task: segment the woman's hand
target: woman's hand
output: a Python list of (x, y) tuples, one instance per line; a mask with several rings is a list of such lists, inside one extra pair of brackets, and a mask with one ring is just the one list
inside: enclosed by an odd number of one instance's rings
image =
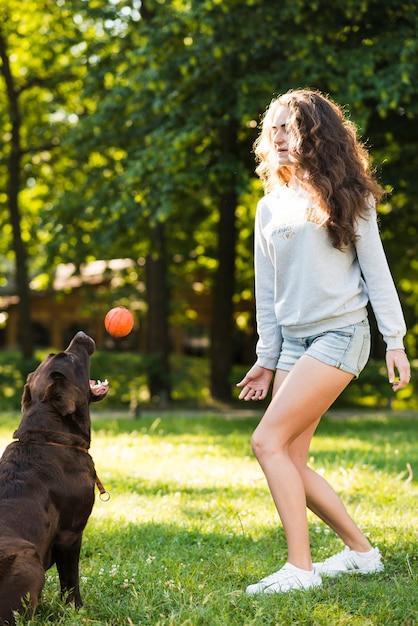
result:
[[(386, 361), (388, 372), (389, 383), (391, 383), (393, 391), (397, 391), (405, 387), (410, 382), (411, 374), (410, 365), (406, 354), (403, 349), (394, 349), (386, 351)], [(399, 380), (396, 380), (395, 375), (395, 371), (396, 369), (399, 375)]]
[(243, 379), (236, 386), (242, 388), (238, 398), (246, 401), (251, 400), (262, 400), (266, 397), (273, 375), (273, 371), (257, 365), (254, 365), (247, 373)]

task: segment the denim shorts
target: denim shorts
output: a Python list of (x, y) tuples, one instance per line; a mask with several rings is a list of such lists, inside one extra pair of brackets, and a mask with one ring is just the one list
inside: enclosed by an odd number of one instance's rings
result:
[(276, 367), (281, 370), (290, 371), (298, 359), (305, 354), (317, 359), (324, 363), (338, 368), (353, 375), (357, 378), (367, 363), (370, 352), (370, 330), (368, 318), (361, 322), (341, 328), (327, 331), (311, 336), (299, 338), (286, 336), (283, 332), (283, 341), (280, 355)]

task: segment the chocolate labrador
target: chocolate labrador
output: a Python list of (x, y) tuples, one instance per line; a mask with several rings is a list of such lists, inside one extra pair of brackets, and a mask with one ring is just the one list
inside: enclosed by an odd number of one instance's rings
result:
[(97, 478), (93, 461), (88, 452), (91, 434), (89, 404), (105, 398), (109, 387), (107, 382), (90, 381), (90, 358), (96, 348), (92, 338), (80, 331), (75, 336), (66, 350), (57, 354), (50, 354), (27, 379), (22, 398), (22, 419), (13, 436), (17, 441), (9, 444), (0, 460), (0, 623), (14, 623), (13, 611), (30, 616), (37, 605), (45, 580), (45, 571), (55, 563), (59, 574), (61, 593), (78, 607), (82, 606), (79, 585), (79, 558), (83, 532), (93, 506), (95, 484), (101, 485)]

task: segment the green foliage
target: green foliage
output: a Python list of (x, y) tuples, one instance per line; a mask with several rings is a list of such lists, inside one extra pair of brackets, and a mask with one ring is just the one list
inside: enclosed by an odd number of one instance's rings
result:
[(1, 410), (9, 410), (18, 409), (20, 405), (23, 388), (27, 375), (37, 367), (41, 361), (41, 358), (35, 358), (31, 360), (23, 360), (21, 356), (18, 352), (10, 350), (0, 351), (0, 404)]
[[(252, 301), (252, 233), (255, 204), (262, 191), (254, 176), (252, 148), (261, 114), (274, 94), (298, 87), (318, 87), (348, 107), (372, 151), (383, 184), (393, 191), (390, 203), (381, 207), (382, 234), (410, 327), (409, 352), (416, 357), (418, 294), (417, 267), (417, 128), (418, 14), (416, 2), (350, 0), (334, 5), (325, 0), (310, 2), (284, 0), (278, 13), (276, 0), (206, 0), (143, 2), (26, 0), (23, 12), (21, 0), (5, 0), (0, 7), (0, 32), (5, 41), (17, 87), (22, 128), (22, 162), (20, 198), (23, 237), (29, 251), (31, 272), (44, 270), (43, 285), (52, 275), (51, 267), (59, 262), (81, 263), (96, 258), (128, 257), (140, 260), (155, 248), (151, 230), (156, 221), (165, 221), (168, 252), (168, 279), (171, 286), (187, 285), (187, 296), (171, 303), (173, 318), (192, 316), (194, 288), (209, 294), (219, 262), (216, 232), (226, 191), (235, 190), (238, 198), (235, 216), (237, 231), (234, 301)], [(6, 200), (7, 168), (0, 168), (0, 268), (9, 274), (13, 256)], [(10, 152), (10, 119), (7, 98), (0, 101), (0, 122), (3, 130), (0, 161), (4, 165)], [(240, 325), (251, 327), (251, 317), (246, 310), (240, 318)]]
[[(110, 390), (105, 402), (106, 406), (116, 410), (128, 409), (135, 414), (154, 407), (155, 403), (150, 397), (146, 379), (152, 368), (158, 366), (154, 358), (134, 352), (118, 352), (99, 350), (93, 356), (91, 364), (91, 377), (100, 380), (108, 379), (110, 383)], [(392, 408), (396, 410), (408, 409), (413, 410), (418, 409), (418, 403), (416, 391), (417, 363), (413, 362), (411, 383), (395, 395), (387, 381), (386, 367), (382, 362), (371, 360), (358, 380), (353, 381), (335, 403), (335, 408), (364, 408), (371, 409)], [(171, 381), (173, 392), (172, 408), (180, 407), (194, 409), (214, 406), (209, 393), (209, 364), (206, 358), (174, 355), (171, 358)], [(49, 351), (37, 351), (34, 360), (24, 362), (17, 351), (0, 351), (0, 410), (18, 410), (25, 380), (28, 373), (34, 370)], [(235, 385), (244, 375), (249, 367), (245, 365), (235, 365), (230, 380), (232, 400), (231, 405), (236, 408), (244, 406), (242, 402), (237, 400), (238, 392)], [(257, 409), (252, 402), (244, 405), (248, 409)]]
[[(14, 85), (17, 108), (13, 115), (18, 117), (20, 124), (20, 145), (21, 167), (19, 172), (20, 184), (19, 202), (20, 206), (22, 235), (30, 257), (32, 270), (41, 268), (44, 255), (42, 248), (49, 239), (48, 230), (41, 226), (42, 215), (50, 208), (57, 189), (56, 184), (62, 181), (62, 170), (68, 166), (68, 156), (62, 146), (62, 138), (74, 121), (74, 113), (77, 109), (77, 93), (82, 83), (83, 69), (78, 62), (79, 53), (83, 46), (78, 38), (78, 47), (74, 45), (79, 35), (73, 12), (65, 3), (58, 4), (51, 0), (25, 3), (24, 12), (20, 0), (5, 0), (0, 9), (0, 36), (4, 44)], [(0, 241), (0, 253), (13, 260), (6, 194), (9, 183), (7, 170), (1, 168), (0, 185), (1, 194), (0, 215), (2, 234)], [(7, 93), (0, 106), (0, 120), (3, 133), (0, 151), (0, 161), (4, 165), (11, 149), (11, 113), (10, 102), (11, 94)], [(1, 90), (5, 92), (4, 71), (0, 75)], [(82, 39), (87, 39), (89, 35), (85, 32)], [(63, 184), (60, 193), (66, 188)]]
[[(398, 134), (391, 129), (398, 126), (407, 138), (415, 127), (416, 104), (414, 76), (417, 64), (415, 38), (417, 15), (413, 3), (400, 8), (395, 0), (359, 2), (352, 0), (334, 8), (323, 0), (314, 3), (284, 2), (278, 19), (276, 3), (266, 0), (180, 3), (166, 0), (149, 8), (103, 0), (93, 3), (26, 3), (25, 20), (19, 19), (19, 30), (13, 30), (21, 3), (8, 0), (4, 26), (10, 52), (16, 55), (13, 67), (22, 87), (22, 116), (26, 136), (31, 136), (32, 115), (46, 122), (35, 134), (49, 137), (57, 149), (34, 156), (25, 168), (25, 176), (30, 177), (31, 205), (44, 224), (36, 233), (49, 243), (50, 255), (57, 260), (118, 256), (130, 249), (133, 257), (145, 254), (150, 245), (149, 219), (171, 220), (182, 227), (172, 231), (172, 246), (186, 258), (200, 260), (193, 247), (193, 233), (214, 231), (214, 222), (205, 223), (208, 216), (217, 213), (216, 196), (232, 183), (243, 192), (249, 188), (253, 167), (251, 148), (260, 114), (274, 93), (309, 83), (331, 93), (338, 101), (349, 104), (354, 116), (381, 156), (385, 184), (395, 186), (400, 174), (387, 167), (396, 151)], [(225, 134), (231, 119), (238, 121), (239, 152), (231, 162)], [(238, 223), (244, 228), (252, 222), (247, 212)], [(214, 256), (213, 240), (204, 249)], [(41, 201), (36, 204), (34, 194), (42, 190)], [(243, 206), (253, 208), (255, 200), (248, 199)], [(54, 64), (48, 56), (54, 42)], [(29, 44), (21, 50), (22, 35)], [(396, 235), (398, 225), (389, 225)], [(403, 162), (403, 150), (397, 158)]]
[[(91, 368), (91, 377), (100, 380), (108, 379), (110, 383), (110, 389), (106, 401), (107, 406), (117, 409), (123, 408), (137, 411), (154, 404), (148, 392), (147, 378), (154, 367), (158, 367), (155, 358), (131, 352), (118, 353), (98, 350), (94, 355)], [(208, 380), (209, 376), (207, 360), (201, 359), (172, 356), (172, 372), (173, 396), (174, 404), (197, 406), (209, 402)], [(38, 350), (34, 359), (30, 361), (23, 361), (17, 351), (0, 351), (0, 410), (19, 410), (24, 383), (29, 372), (33, 371), (49, 351)]]
[[(310, 463), (331, 482), (358, 523), (384, 554), (385, 572), (367, 577), (346, 576), (339, 579), (324, 579), (323, 586), (315, 590), (267, 597), (247, 597), (242, 593), (247, 585), (281, 566), (286, 558), (285, 538), (263, 476), (250, 450), (250, 437), (259, 417), (245, 418), (238, 412), (230, 419), (211, 413), (192, 416), (155, 414), (138, 420), (124, 419), (122, 414), (107, 415), (97, 404), (93, 427), (92, 453), (99, 476), (112, 495), (108, 503), (97, 500), (85, 532), (80, 565), (83, 608), (78, 612), (60, 602), (55, 568), (49, 570), (40, 605), (33, 620), (22, 622), (28, 626), (61, 625), (123, 626), (128, 625), (177, 626), (181, 624), (224, 626), (279, 626), (367, 626), (414, 626), (418, 621), (418, 559), (415, 547), (417, 482), (410, 479), (406, 464), (417, 467), (416, 414), (362, 413), (354, 410), (347, 418), (332, 412), (322, 420), (313, 442)], [(309, 513), (310, 533), (313, 557), (320, 560), (341, 549), (341, 543), (319, 520)], [(0, 421), (0, 445), (5, 446), (16, 423), (3, 415)]]

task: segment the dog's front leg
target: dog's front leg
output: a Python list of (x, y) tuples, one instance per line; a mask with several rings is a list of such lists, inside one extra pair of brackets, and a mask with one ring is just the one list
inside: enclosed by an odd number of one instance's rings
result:
[(80, 608), (83, 604), (81, 597), (79, 585), (79, 560), (81, 545), (81, 538), (69, 548), (57, 548), (53, 551), (60, 582), (61, 596), (65, 599), (67, 603), (74, 603), (76, 608)]

